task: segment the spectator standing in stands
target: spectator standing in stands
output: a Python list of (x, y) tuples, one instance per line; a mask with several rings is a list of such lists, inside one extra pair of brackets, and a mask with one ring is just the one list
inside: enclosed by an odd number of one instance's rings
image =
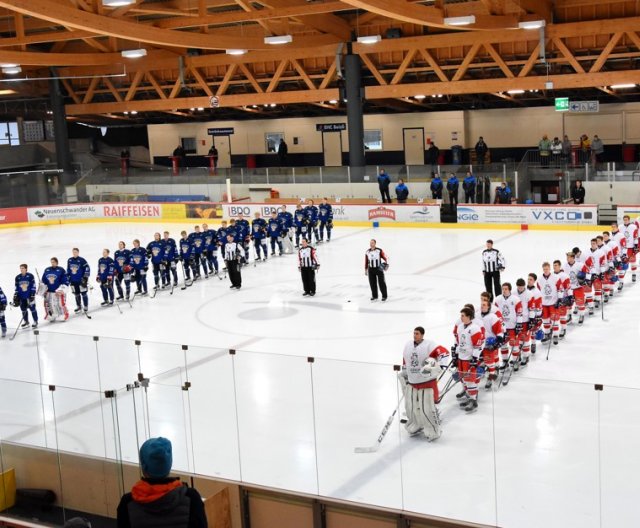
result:
[(404, 180), (400, 178), (396, 187), (395, 191), (397, 198), (397, 203), (406, 203), (409, 193), (408, 188), (404, 182)]
[(218, 151), (214, 143), (211, 147), (209, 150), (208, 155), (212, 157), (213, 161), (213, 166), (214, 170), (217, 169), (218, 158), (219, 156)]
[(559, 167), (561, 162), (562, 156), (563, 146), (558, 137), (554, 137), (554, 138), (551, 144), (551, 149), (552, 159), (554, 167)]
[(593, 140), (591, 146), (592, 163), (597, 170), (598, 164), (603, 162), (604, 146), (602, 141), (597, 135), (593, 135)]
[(441, 200), (442, 198), (443, 187), (443, 183), (438, 173), (431, 172), (432, 181), (430, 185), (430, 189), (432, 193), (432, 198), (437, 200)]
[(484, 140), (482, 136), (480, 136), (478, 141), (475, 146), (475, 150), (477, 163), (480, 170), (484, 170), (485, 156), (488, 151), (488, 147)]
[(121, 152), (120, 157), (121, 155), (121, 159), (125, 160), (125, 164), (127, 169), (131, 168), (130, 167), (130, 153), (128, 149), (129, 148), (124, 148)]
[(575, 183), (571, 190), (571, 196), (573, 203), (577, 205), (584, 204), (585, 194), (585, 190), (582, 185), (582, 181), (578, 179)]
[(173, 152), (173, 156), (178, 158), (178, 164), (180, 167), (184, 167), (185, 165), (186, 152), (181, 144), (179, 144)]
[(427, 151), (426, 159), (427, 165), (430, 165), (430, 167), (433, 172), (437, 172), (439, 158), (440, 152), (439, 148), (434, 144), (436, 143), (431, 142)]
[(564, 137), (562, 143), (562, 157), (564, 162), (567, 163), (569, 162), (571, 158), (572, 146), (571, 142), (567, 135), (564, 135)]
[(591, 143), (587, 135), (583, 134), (580, 139), (581, 163), (584, 164), (589, 162), (590, 158), (591, 147)]
[(465, 203), (473, 203), (475, 196), (476, 189), (477, 183), (476, 177), (469, 171), (467, 171), (467, 175), (463, 181), (463, 188), (465, 195)]
[(390, 193), (389, 195), (390, 177), (386, 172), (384, 168), (380, 168), (379, 174), (377, 178), (380, 192), (382, 200), (382, 203), (391, 203)]
[(172, 446), (168, 439), (158, 437), (149, 439), (140, 447), (139, 458), (143, 476), (133, 487), (131, 491), (123, 496), (117, 509), (117, 528), (160, 527), (208, 528), (202, 497), (194, 488), (190, 488), (177, 477), (169, 477), (172, 465)]
[(450, 173), (450, 178), (448, 179), (446, 187), (449, 195), (450, 209), (450, 213), (455, 213), (458, 203), (459, 181), (454, 173)]
[(286, 164), (288, 152), (288, 148), (287, 144), (284, 140), (284, 138), (281, 138), (278, 147), (278, 154), (279, 162), (280, 166), (285, 166)]
[(545, 168), (549, 166), (549, 160), (551, 152), (551, 143), (548, 138), (547, 134), (544, 134), (538, 145), (539, 153), (541, 161), (541, 165)]

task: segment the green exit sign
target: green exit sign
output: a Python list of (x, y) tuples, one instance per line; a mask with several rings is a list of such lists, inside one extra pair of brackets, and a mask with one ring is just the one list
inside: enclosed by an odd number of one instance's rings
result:
[(555, 98), (555, 110), (560, 112), (569, 110), (569, 100), (568, 96), (563, 98)]

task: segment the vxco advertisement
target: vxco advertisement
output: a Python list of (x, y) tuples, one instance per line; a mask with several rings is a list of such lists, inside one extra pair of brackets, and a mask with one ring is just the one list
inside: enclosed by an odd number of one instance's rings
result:
[(458, 223), (507, 223), (531, 225), (597, 225), (597, 206), (530, 206), (526, 205), (512, 206), (490, 206), (468, 205), (464, 204), (457, 207), (457, 217)]

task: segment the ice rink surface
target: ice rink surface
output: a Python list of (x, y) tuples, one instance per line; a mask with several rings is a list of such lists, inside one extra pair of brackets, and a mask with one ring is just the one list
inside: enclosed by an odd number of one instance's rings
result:
[[(629, 272), (624, 290), (580, 327), (570, 324), (566, 339), (551, 349), (549, 362), (542, 344), (529, 366), (514, 375), (509, 385), (491, 393), (481, 389), (478, 412), (469, 416), (458, 410), (452, 390), (440, 405), (444, 435), (431, 445), (421, 438), (409, 438), (397, 420), (376, 454), (354, 454), (354, 447), (372, 445), (400, 396), (392, 365), (400, 363), (402, 349), (417, 324), (427, 328), (426, 337), (450, 348), (453, 324), (464, 302), (478, 303), (483, 286), (480, 254), (489, 236), (508, 261), (503, 279), (512, 282), (532, 271), (540, 274), (543, 260), (561, 259), (574, 245), (586, 249), (590, 238), (600, 231), (521, 231), (462, 229), (335, 228), (332, 242), (317, 245), (320, 267), (315, 298), (304, 297), (295, 257), (288, 255), (243, 268), (243, 289), (230, 291), (228, 280), (204, 279), (185, 290), (161, 291), (154, 299), (141, 298), (117, 308), (98, 308), (101, 299), (97, 285), (91, 293), (92, 320), (73, 314), (65, 324), (44, 322), (39, 298), (40, 336), (21, 329), (14, 341), (0, 341), (0, 439), (136, 462), (137, 443), (150, 434), (172, 438), (176, 469), (313, 494), (506, 527), (636, 526), (635, 499), (640, 492), (640, 369), (638, 357), (640, 283), (632, 284)], [(193, 226), (114, 223), (0, 230), (0, 284), (10, 300), (20, 262), (42, 272), (53, 255), (64, 265), (76, 245), (95, 271), (103, 246), (115, 251), (118, 241), (138, 238), (146, 245), (155, 231), (170, 230), (174, 239)], [(363, 256), (372, 237), (390, 258), (388, 302), (371, 303)], [(125, 390), (139, 372), (152, 379), (148, 389)], [(17, 309), (6, 310), (11, 334), (21, 316)], [(118, 390), (117, 404), (99, 397), (105, 389)], [(119, 413), (120, 434), (116, 436), (110, 423), (114, 412)], [(59, 386), (55, 393), (40, 390), (39, 384)], [(187, 379), (193, 385), (188, 392), (180, 389)]]

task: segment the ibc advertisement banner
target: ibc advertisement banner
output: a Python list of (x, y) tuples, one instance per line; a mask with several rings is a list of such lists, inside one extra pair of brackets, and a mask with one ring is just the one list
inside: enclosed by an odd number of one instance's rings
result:
[[(381, 204), (375, 205), (348, 205), (336, 204), (332, 205), (334, 221), (375, 222), (373, 221), (388, 223), (398, 222), (425, 223), (440, 223), (440, 208), (436, 205), (426, 205), (418, 204), (396, 205)], [(264, 204), (222, 204), (223, 218), (237, 218), (240, 213), (245, 217), (253, 217), (255, 212), (260, 212), (263, 217), (269, 217), (273, 211), (278, 212), (283, 204), (274, 203)], [(293, 214), (295, 210), (295, 204), (286, 204), (287, 210)]]
[(147, 204), (131, 202), (132, 203), (109, 203), (68, 205), (35, 207), (27, 208), (28, 222), (35, 222), (75, 220), (101, 218), (161, 218), (163, 209), (162, 204)]
[(569, 206), (555, 205), (551, 206), (521, 205), (510, 206), (465, 204), (457, 206), (457, 217), (458, 223), (505, 223), (533, 225), (597, 225), (597, 206)]

